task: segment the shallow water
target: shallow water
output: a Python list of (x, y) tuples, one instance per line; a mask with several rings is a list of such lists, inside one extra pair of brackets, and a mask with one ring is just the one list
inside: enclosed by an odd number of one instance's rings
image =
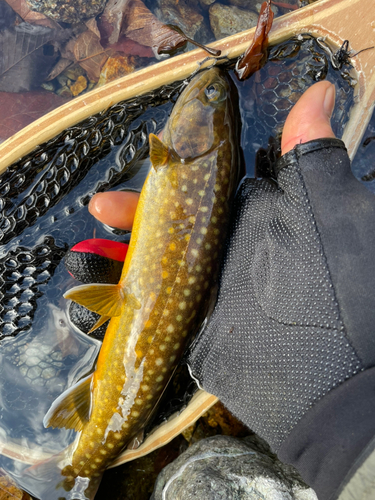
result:
[[(54, 452), (65, 447), (74, 437), (74, 431), (43, 429), (42, 420), (53, 399), (92, 369), (101, 343), (74, 330), (67, 316), (67, 302), (61, 297), (75, 282), (64, 268), (62, 258), (67, 249), (79, 241), (94, 237), (127, 241), (129, 237), (126, 233), (106, 227), (92, 218), (87, 210), (88, 201), (95, 192), (111, 189), (140, 189), (148, 170), (148, 133), (159, 133), (166, 122), (176, 97), (185, 84), (178, 83), (127, 103), (122, 103), (71, 128), (18, 162), (0, 177), (1, 233), (0, 273), (4, 280), (0, 288), (3, 295), (1, 317), (2, 343), (0, 347), (0, 441), (11, 450), (15, 445), (28, 449), (36, 448), (41, 452)], [(337, 90), (337, 106), (333, 117), (334, 131), (341, 137), (353, 97), (349, 67), (343, 67), (341, 73), (333, 69), (329, 61), (329, 54), (322, 50), (311, 37), (306, 36), (271, 49), (268, 64), (251, 79), (238, 85), (243, 123), (241, 139), (248, 175), (253, 175), (255, 162), (258, 172), (268, 171), (277, 152), (277, 142), (287, 113), (307, 86), (320, 79), (326, 78), (335, 83)], [(0, 467), (16, 475), (27, 466), (21, 462), (7, 458), (5, 449), (0, 459)], [(276, 147), (267, 151), (270, 136), (275, 137)]]

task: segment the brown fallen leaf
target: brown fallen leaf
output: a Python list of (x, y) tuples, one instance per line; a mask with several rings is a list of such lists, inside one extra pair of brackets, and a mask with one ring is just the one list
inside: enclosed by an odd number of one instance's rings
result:
[(111, 45), (117, 43), (119, 39), (122, 25), (129, 6), (130, 0), (109, 0), (106, 5), (105, 9), (100, 17), (98, 26), (101, 34), (101, 39), (104, 44), (109, 44)]
[(73, 64), (73, 60), (69, 59), (66, 59), (61, 57), (53, 68), (49, 74), (46, 79), (46, 81), (50, 81), (57, 77), (59, 75), (68, 67), (72, 64)]
[(127, 13), (122, 27), (122, 31), (127, 37), (144, 45), (151, 47), (156, 55), (162, 52), (170, 53), (184, 46), (187, 42), (187, 37), (158, 20), (144, 4), (141, 0), (130, 0)]
[(274, 14), (271, 9), (271, 0), (267, 0), (262, 4), (254, 37), (253, 42), (242, 57), (237, 62), (235, 69), (236, 74), (239, 80), (245, 80), (262, 67), (266, 59), (268, 42), (268, 35), (272, 25)]
[(92, 18), (85, 21), (85, 24), (89, 29), (91, 31), (100, 39), (101, 36), (98, 27), (97, 22), (95, 17)]
[(33, 25), (24, 22), (16, 26), (14, 26), (0, 32), (0, 53), (2, 56), (0, 59), (0, 90), (7, 92), (19, 92), (31, 90), (39, 86), (45, 79), (56, 62), (58, 56), (53, 47), (50, 45), (51, 51), (46, 50), (46, 44), (53, 41), (56, 36), (55, 31), (45, 27)]
[(150, 58), (154, 57), (154, 54), (150, 47), (142, 45), (135, 41), (128, 38), (124, 35), (121, 36), (117, 43), (112, 45), (108, 46), (115, 51), (125, 53), (126, 55), (130, 55)]
[(152, 49), (155, 56), (164, 53), (170, 54), (185, 46), (188, 41), (204, 49), (212, 55), (216, 56), (220, 55), (220, 51), (203, 46), (186, 36), (179, 27), (165, 24), (158, 20), (156, 16), (146, 7), (142, 0), (109, 0), (99, 22), (99, 28), (101, 35), (101, 40), (104, 44), (113, 46), (118, 43), (121, 34), (125, 34), (130, 39), (144, 46), (148, 46)]
[(77, 39), (73, 36), (68, 42), (61, 46), (60, 49), (61, 57), (67, 59), (71, 59), (69, 60), (75, 61), (74, 49), (76, 42)]
[(5, 140), (38, 118), (68, 101), (68, 99), (59, 96), (51, 92), (42, 90), (22, 93), (16, 93), (0, 92), (0, 107), (1, 111), (0, 118), (0, 142)]
[(87, 30), (79, 35), (75, 41), (73, 51), (76, 62), (86, 71), (87, 75), (91, 81), (98, 82), (102, 68), (108, 58), (108, 55), (102, 46), (98, 37), (91, 31)]

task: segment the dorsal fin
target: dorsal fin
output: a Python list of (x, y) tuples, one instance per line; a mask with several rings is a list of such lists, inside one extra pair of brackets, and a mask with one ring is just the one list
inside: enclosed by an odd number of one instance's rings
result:
[(153, 166), (156, 170), (160, 167), (166, 165), (170, 157), (169, 149), (156, 135), (151, 133), (149, 136), (150, 150), (150, 158)]
[(84, 425), (89, 420), (91, 403), (91, 384), (93, 373), (81, 380), (76, 384), (62, 393), (53, 403), (43, 419), (43, 425), (46, 427), (62, 428), (73, 429), (77, 431), (81, 431)]
[(124, 288), (120, 285), (106, 284), (90, 284), (88, 285), (81, 285), (68, 290), (64, 295), (65, 299), (70, 299), (79, 304), (96, 313), (107, 317), (107, 319), (120, 315), (123, 307), (126, 304), (135, 309), (140, 309), (140, 303), (133, 294), (128, 294)]

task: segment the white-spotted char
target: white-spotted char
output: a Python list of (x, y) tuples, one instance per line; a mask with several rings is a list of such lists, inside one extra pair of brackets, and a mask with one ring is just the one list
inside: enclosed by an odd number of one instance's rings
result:
[(111, 318), (99, 356), (95, 372), (58, 398), (45, 417), (45, 426), (74, 428), (80, 432), (76, 445), (61, 473), (65, 478), (65, 487), (73, 488), (77, 478), (89, 478), (89, 485), (85, 490), (88, 499), (106, 467), (140, 432), (161, 395), (189, 340), (203, 322), (212, 304), (220, 257), (228, 226), (231, 206), (240, 175), (240, 161), (239, 148), (240, 132), (237, 91), (230, 77), (217, 67), (196, 75), (178, 99), (164, 131), (162, 140), (150, 135), (150, 157), (153, 165), (142, 190), (136, 214), (129, 248), (119, 285), (83, 285), (70, 290), (65, 296), (100, 314), (103, 321)]

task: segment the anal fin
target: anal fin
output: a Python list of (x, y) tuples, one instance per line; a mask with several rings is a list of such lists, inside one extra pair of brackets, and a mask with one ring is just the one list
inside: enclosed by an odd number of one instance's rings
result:
[(108, 316), (101, 316), (87, 333), (90, 335), (93, 332), (105, 323), (110, 319)]
[(43, 425), (46, 427), (62, 428), (73, 429), (77, 431), (81, 431), (84, 425), (89, 420), (91, 403), (91, 385), (93, 373), (81, 380), (76, 384), (62, 393), (53, 403), (43, 419)]

